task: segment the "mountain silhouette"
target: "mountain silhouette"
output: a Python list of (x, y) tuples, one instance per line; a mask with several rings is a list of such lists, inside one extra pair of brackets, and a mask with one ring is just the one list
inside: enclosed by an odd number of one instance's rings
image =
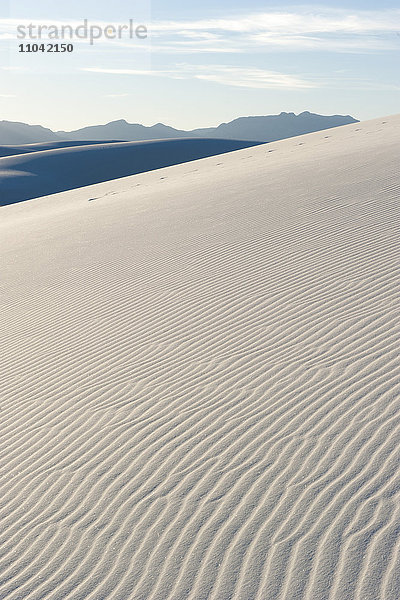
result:
[(140, 124), (132, 124), (124, 120), (118, 120), (102, 125), (89, 126), (73, 131), (53, 131), (38, 125), (33, 126), (18, 122), (0, 121), (0, 145), (6, 145), (29, 144), (43, 142), (70, 141), (137, 141), (194, 137), (206, 138), (247, 140), (263, 142), (269, 142), (357, 122), (353, 117), (346, 115), (323, 116), (306, 111), (300, 114), (282, 112), (278, 115), (241, 117), (227, 123), (223, 123), (216, 127), (200, 128), (189, 131), (179, 130), (160, 123), (147, 127)]

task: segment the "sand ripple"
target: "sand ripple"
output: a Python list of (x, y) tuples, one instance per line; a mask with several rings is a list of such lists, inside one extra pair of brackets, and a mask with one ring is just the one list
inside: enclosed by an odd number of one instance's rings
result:
[(99, 599), (388, 600), (400, 597), (399, 409), (398, 206), (400, 183), (397, 167), (400, 121), (399, 117), (332, 130), (327, 140), (321, 132), (293, 140), (262, 146), (1, 209), (2, 282), (0, 292), (2, 332), (0, 375), (1, 401), (0, 598), (5, 599)]

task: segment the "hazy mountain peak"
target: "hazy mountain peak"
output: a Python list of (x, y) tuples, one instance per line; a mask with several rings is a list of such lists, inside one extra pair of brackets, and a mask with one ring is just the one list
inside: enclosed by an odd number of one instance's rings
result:
[(106, 124), (109, 125), (129, 125), (129, 123), (124, 119), (118, 119), (120, 120), (115, 120), (108, 123)]

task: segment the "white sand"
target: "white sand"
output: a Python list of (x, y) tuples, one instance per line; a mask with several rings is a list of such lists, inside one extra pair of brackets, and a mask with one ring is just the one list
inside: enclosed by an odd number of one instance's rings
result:
[(2, 356), (0, 363), (1, 409), (1, 520), (0, 599), (180, 600), (277, 600), (394, 600), (400, 598), (399, 471), (399, 311), (396, 294), (398, 256), (400, 117), (389, 117), (261, 146), (0, 208)]

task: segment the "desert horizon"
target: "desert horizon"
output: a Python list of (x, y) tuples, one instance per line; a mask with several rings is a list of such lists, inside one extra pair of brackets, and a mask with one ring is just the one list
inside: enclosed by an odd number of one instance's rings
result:
[(214, 127), (207, 127), (184, 130), (175, 128), (158, 122), (151, 126), (147, 126), (137, 123), (129, 123), (123, 118), (107, 122), (101, 125), (88, 125), (79, 129), (69, 131), (61, 130), (52, 130), (41, 125), (35, 125), (22, 122), (0, 121), (0, 140), (3, 145), (23, 145), (41, 143), (55, 143), (91, 141), (97, 142), (116, 141), (139, 141), (193, 137), (206, 138), (245, 140), (249, 141), (268, 142), (343, 125), (359, 122), (359, 120), (349, 115), (323, 115), (304, 111), (298, 114), (283, 111), (275, 115), (251, 115), (238, 117), (229, 122), (224, 122)]
[[(283, 113), (273, 116), (241, 118), (229, 124), (224, 124), (213, 130), (207, 129), (194, 132), (184, 132), (161, 126), (146, 128), (140, 125), (131, 125), (121, 120), (102, 126), (88, 127), (71, 134), (70, 139), (64, 139), (67, 132), (49, 132), (40, 126), (30, 126), (20, 123), (0, 122), (0, 206), (139, 173), (261, 144), (263, 139), (271, 142), (342, 125), (359, 122), (352, 117), (315, 115), (306, 112), (297, 116), (293, 113)], [(193, 137), (187, 137), (185, 133), (191, 133)]]

